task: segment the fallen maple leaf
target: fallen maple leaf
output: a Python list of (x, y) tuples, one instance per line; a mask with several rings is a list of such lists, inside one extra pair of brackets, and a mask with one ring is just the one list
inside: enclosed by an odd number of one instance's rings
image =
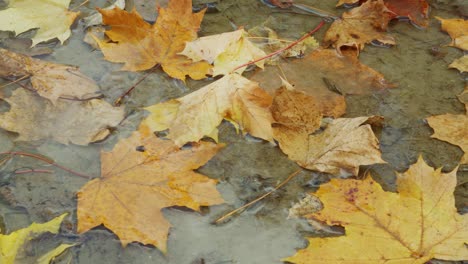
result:
[(9, 131), (20, 133), (16, 140), (28, 141), (46, 139), (53, 139), (64, 144), (72, 143), (80, 145), (86, 145), (90, 142), (101, 140), (106, 137), (109, 133), (108, 127), (116, 126), (124, 117), (124, 109), (113, 107), (105, 101), (94, 99), (86, 101), (80, 101), (58, 100), (55, 105), (47, 100), (37, 96), (31, 92), (23, 89), (16, 89), (10, 97), (3, 99), (10, 104), (10, 111), (0, 114), (0, 127)]
[(393, 12), (398, 17), (408, 17), (412, 23), (420, 27), (426, 28), (429, 23), (429, 4), (424, 0), (385, 0), (385, 4), (389, 10)]
[(152, 25), (144, 21), (142, 17), (134, 10), (130, 13), (118, 8), (111, 10), (99, 10), (103, 17), (104, 24), (111, 26), (111, 30), (106, 31), (106, 35), (111, 39), (107, 41), (96, 39), (106, 59), (113, 62), (126, 63), (121, 70), (138, 71), (149, 69), (153, 67), (157, 64), (161, 64), (163, 70), (172, 77), (184, 80), (187, 74), (194, 79), (203, 79), (211, 70), (211, 65), (204, 61), (198, 62), (194, 62), (185, 56), (178, 54), (185, 48), (185, 43), (196, 39), (198, 30), (204, 14), (204, 11), (192, 14), (192, 0), (171, 0), (168, 5), (168, 8), (160, 8), (158, 17), (156, 23)]
[(236, 73), (227, 75), (220, 79), (198, 90), (180, 98), (157, 104), (146, 108), (152, 114), (143, 121), (152, 131), (161, 131), (169, 129), (169, 133), (168, 138), (174, 140), (177, 145), (181, 146), (188, 142), (196, 142), (206, 135), (217, 140), (217, 127), (223, 119), (227, 119), (245, 133), (249, 133), (253, 136), (272, 141), (272, 137), (271, 124), (272, 120), (269, 108), (272, 99), (258, 84), (247, 79)]
[(31, 29), (38, 28), (37, 32), (32, 39), (32, 46), (34, 46), (41, 42), (47, 41), (56, 38), (62, 43), (70, 37), (71, 33), (69, 28), (80, 12), (72, 12), (67, 9), (71, 0), (56, 0), (52, 1), (48, 0), (17, 0), (15, 1), (11, 1), (7, 9), (0, 10), (0, 31), (13, 31), (17, 35)]
[[(153, 245), (165, 252), (170, 223), (165, 219), (161, 211), (164, 208), (172, 206), (184, 206), (198, 211), (201, 206), (220, 204), (224, 202), (216, 188), (217, 182), (193, 171), (204, 164), (214, 156), (222, 146), (206, 142), (202, 142), (189, 148), (179, 149), (172, 141), (159, 139), (153, 135), (144, 137), (138, 132), (134, 132), (131, 137), (119, 141), (112, 151), (101, 153), (101, 177), (86, 184), (78, 193), (78, 206), (77, 210), (78, 224), (78, 232), (82, 233), (102, 224), (114, 232), (120, 239), (123, 246), (134, 241)], [(138, 151), (137, 147), (143, 146), (143, 151)]]
[(33, 88), (37, 91), (39, 95), (48, 99), (55, 104), (59, 97), (72, 99), (85, 100), (96, 97), (100, 94), (98, 85), (91, 79), (82, 74), (77, 67), (52, 63), (32, 58), (28, 56), (8, 51), (0, 48), (0, 77), (17, 77), (21, 78), (25, 76), (30, 76), (30, 80)]
[(66, 213), (55, 218), (48, 222), (40, 224), (34, 223), (27, 227), (13, 232), (7, 235), (0, 234), (0, 263), (5, 264), (11, 264), (15, 263), (15, 259), (19, 249), (22, 247), (25, 242), (30, 240), (46, 232), (57, 234), (59, 230), (61, 224), (64, 218), (67, 214)]
[(434, 129), (434, 133), (431, 137), (459, 146), (465, 153), (460, 162), (462, 164), (468, 164), (468, 115), (460, 115), (446, 114), (442, 115), (433, 116), (426, 118), (429, 125)]
[(464, 55), (464, 56), (460, 58), (453, 61), (449, 66), (449, 67), (458, 69), (461, 73), (466, 72), (468, 72), (468, 55)]
[(419, 158), (417, 163), (413, 165), (404, 174), (399, 174), (397, 179), (398, 193), (386, 192), (382, 190), (381, 186), (370, 177), (363, 180), (351, 180), (333, 179), (328, 183), (322, 185), (316, 194), (323, 203), (323, 211), (307, 215), (307, 218), (325, 222), (329, 225), (342, 225), (345, 229), (346, 235), (339, 237), (317, 238), (308, 238), (310, 246), (285, 260), (295, 263), (400, 263), (422, 264), (433, 258), (448, 260), (468, 260), (468, 250), (466, 246), (468, 235), (468, 215), (461, 215), (457, 213), (453, 194), (456, 184), (456, 170), (446, 174), (439, 169), (435, 170)]
[(458, 96), (459, 101), (463, 103), (464, 105), (465, 103), (465, 111), (468, 116), (468, 83), (465, 87), (464, 91), (459, 95)]
[(280, 76), (285, 75), (289, 83), (293, 84), (296, 90), (305, 92), (313, 96), (318, 104), (324, 116), (329, 116), (338, 117), (344, 114), (346, 107), (345, 100), (343, 95), (352, 94), (368, 94), (374, 91), (394, 87), (387, 82), (382, 74), (365, 65), (361, 64), (357, 58), (344, 50), (342, 54), (345, 56), (339, 56), (335, 50), (329, 49), (316, 49), (304, 58), (299, 60), (293, 60), (285, 62), (279, 64), (279, 67), (266, 67), (265, 70), (256, 72), (250, 79), (258, 82), (262, 88), (271, 93), (283, 85)]
[[(278, 142), (281, 149), (292, 160), (296, 161), (300, 166), (308, 169), (337, 175), (343, 173), (347, 174), (358, 175), (359, 165), (368, 165), (378, 163), (385, 163), (381, 156), (377, 139), (373, 133), (370, 125), (365, 123), (374, 121), (372, 117), (358, 117), (356, 118), (341, 118), (332, 120), (324, 130), (319, 133), (311, 133), (305, 129), (292, 129), (286, 125), (287, 133), (275, 129), (274, 137)], [(301, 111), (310, 111), (308, 108)]]
[(376, 1), (368, 1), (361, 5), (343, 14), (341, 19), (335, 20), (326, 33), (324, 39), (324, 45), (326, 46), (333, 45), (340, 54), (342, 46), (346, 46), (356, 48), (358, 52), (363, 49), (365, 44), (373, 41), (377, 41), (384, 45), (395, 45), (395, 40), (385, 32), (389, 21), (393, 18), (394, 14), (387, 8), (382, 0), (378, 0)]
[[(229, 74), (237, 67), (246, 63), (266, 56), (265, 52), (257, 47), (247, 39), (247, 33), (242, 29), (239, 30), (210, 36), (202, 37), (194, 41), (186, 43), (185, 49), (179, 54), (184, 55), (190, 58), (194, 61), (200, 61), (204, 60), (213, 63), (213, 76)], [(235, 72), (241, 74), (248, 67), (246, 66), (236, 70)], [(263, 60), (255, 63), (258, 67), (263, 68), (264, 62)]]
[(464, 50), (468, 50), (468, 20), (460, 19), (444, 19), (439, 17), (435, 17), (440, 21), (441, 21), (442, 27), (442, 29), (448, 33), (452, 39), (452, 41), (450, 45)]

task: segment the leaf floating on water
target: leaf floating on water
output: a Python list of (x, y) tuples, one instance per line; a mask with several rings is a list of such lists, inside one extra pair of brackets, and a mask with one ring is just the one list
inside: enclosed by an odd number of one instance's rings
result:
[(456, 184), (456, 170), (446, 174), (439, 169), (435, 170), (419, 158), (417, 163), (411, 166), (408, 171), (399, 175), (397, 181), (398, 188), (397, 193), (387, 192), (369, 176), (363, 180), (347, 180), (333, 179), (328, 183), (322, 185), (315, 195), (323, 202), (323, 210), (307, 215), (306, 218), (344, 227), (346, 235), (338, 237), (316, 238), (308, 238), (309, 246), (305, 249), (299, 250), (295, 256), (290, 257), (284, 260), (301, 264), (313, 263), (409, 263), (418, 263), (422, 264), (433, 258), (452, 261), (468, 259), (468, 250), (466, 246), (468, 235), (468, 215), (461, 215), (457, 213), (453, 194)]

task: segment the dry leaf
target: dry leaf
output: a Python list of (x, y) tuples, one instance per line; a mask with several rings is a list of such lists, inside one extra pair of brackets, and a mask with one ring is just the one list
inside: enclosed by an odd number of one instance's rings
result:
[(0, 76), (5, 77), (16, 77), (20, 78), (24, 76), (30, 76), (30, 80), (33, 88), (43, 97), (48, 99), (55, 104), (59, 97), (72, 99), (85, 100), (99, 96), (100, 94), (98, 85), (91, 79), (82, 74), (77, 67), (48, 62), (32, 58), (28, 56), (8, 51), (0, 48)]
[(367, 1), (359, 7), (357, 7), (343, 14), (341, 19), (335, 20), (326, 33), (324, 39), (324, 45), (326, 46), (333, 45), (340, 54), (342, 46), (346, 46), (356, 48), (358, 52), (364, 48), (365, 44), (373, 41), (377, 41), (381, 44), (386, 45), (394, 45), (395, 41), (393, 37), (389, 36), (386, 32), (388, 22), (392, 19), (394, 15), (384, 4), (383, 0), (379, 0), (375, 1)]
[[(337, 175), (345, 173), (346, 174), (358, 175), (359, 166), (385, 162), (381, 157), (378, 141), (373, 133), (370, 125), (365, 123), (373, 117), (359, 117), (357, 118), (341, 118), (332, 120), (324, 130), (313, 134), (309, 134), (302, 131), (291, 131), (285, 137), (282, 133), (279, 138), (276, 130), (274, 135), (281, 149), (290, 159), (295, 161), (301, 166), (307, 169), (319, 171)], [(303, 109), (303, 111), (309, 111), (309, 109)]]
[(394, 13), (398, 17), (408, 17), (412, 23), (420, 27), (426, 28), (429, 24), (429, 11), (430, 7), (426, 0), (385, 0), (385, 4), (388, 9)]
[(359, 2), (361, 1), (359, 0), (339, 0), (337, 4), (336, 3), (337, 8), (338, 6), (347, 5), (353, 5), (358, 3)]
[(238, 74), (230, 74), (198, 90), (180, 98), (144, 108), (152, 113), (144, 122), (152, 131), (161, 131), (169, 129), (169, 133), (168, 138), (174, 140), (177, 145), (181, 146), (188, 142), (195, 142), (206, 136), (217, 138), (217, 127), (223, 119), (227, 119), (240, 128), (244, 133), (248, 133), (253, 136), (272, 141), (272, 137), (271, 124), (272, 120), (269, 108), (271, 104), (271, 97), (254, 82), (247, 79)]
[[(139, 132), (134, 132), (130, 138), (120, 140), (111, 152), (102, 152), (101, 159), (101, 177), (86, 184), (78, 193), (78, 232), (82, 233), (102, 224), (114, 232), (120, 239), (124, 246), (131, 242), (136, 241), (145, 244), (152, 244), (165, 252), (170, 223), (163, 216), (161, 209), (173, 206), (184, 206), (198, 211), (200, 207), (224, 203), (216, 188), (217, 181), (192, 171), (203, 165), (215, 155), (222, 146), (211, 143), (205, 142), (180, 150), (172, 141), (159, 139), (153, 135), (142, 138)], [(138, 149), (142, 146), (144, 151)]]
[(31, 29), (38, 28), (37, 32), (32, 39), (32, 46), (34, 46), (41, 42), (47, 41), (56, 38), (62, 43), (70, 37), (71, 33), (69, 28), (73, 23), (79, 12), (72, 12), (68, 10), (70, 0), (17, 0), (11, 2), (7, 9), (0, 10), (0, 31), (14, 31), (16, 36)]
[(22, 247), (25, 242), (30, 240), (46, 232), (57, 234), (59, 230), (61, 224), (64, 218), (67, 214), (66, 213), (55, 218), (48, 222), (40, 224), (34, 223), (27, 227), (13, 232), (7, 235), (0, 234), (0, 263), (5, 264), (11, 264), (15, 263), (15, 259), (19, 249)]
[[(237, 67), (246, 63), (266, 56), (265, 52), (257, 47), (247, 39), (247, 33), (242, 29), (239, 30), (210, 36), (202, 37), (194, 41), (187, 43), (184, 50), (179, 54), (184, 55), (190, 58), (194, 61), (200, 61), (204, 60), (213, 63), (213, 76), (229, 74)], [(235, 72), (241, 74), (245, 70), (247, 66), (235, 70)], [(262, 59), (261, 61), (255, 63), (258, 67), (263, 68), (264, 62)]]
[(111, 30), (106, 31), (106, 35), (110, 38), (110, 41), (104, 41), (96, 39), (106, 59), (112, 62), (125, 63), (122, 70), (135, 71), (140, 71), (149, 69), (153, 67), (157, 64), (160, 64), (165, 72), (172, 77), (184, 80), (187, 74), (194, 79), (203, 79), (211, 70), (211, 66), (206, 62), (194, 62), (184, 56), (178, 54), (185, 48), (185, 43), (196, 39), (198, 30), (204, 14), (204, 11), (197, 13), (192, 13), (192, 0), (173, 0), (169, 2), (168, 8), (160, 8), (158, 18), (154, 25), (145, 22), (141, 16), (134, 10), (130, 13), (118, 8), (111, 10), (99, 10), (103, 17), (103, 21), (105, 25), (111, 26)]
[(434, 129), (434, 133), (431, 137), (459, 146), (465, 153), (460, 162), (462, 164), (468, 164), (468, 115), (460, 115), (447, 114), (443, 115), (432, 116), (427, 118), (426, 119), (429, 125)]
[(12, 97), (2, 98), (11, 105), (10, 112), (5, 112), (0, 114), (0, 127), (9, 131), (19, 133), (19, 137), (15, 140), (29, 141), (45, 139), (53, 139), (64, 144), (72, 143), (80, 145), (86, 145), (91, 142), (101, 140), (106, 137), (109, 133), (108, 127), (116, 126), (124, 118), (124, 109), (113, 107), (105, 101), (95, 99), (84, 101), (58, 100), (55, 105), (49, 101), (38, 96), (24, 89), (18, 89), (13, 92)]
[(468, 55), (466, 55), (462, 57), (453, 61), (449, 66), (449, 67), (458, 69), (459, 71), (463, 73), (464, 72), (468, 72)]
[(322, 185), (316, 194), (322, 202), (324, 207), (322, 211), (308, 215), (307, 218), (325, 222), (329, 225), (342, 225), (345, 229), (346, 235), (341, 237), (309, 238), (309, 246), (286, 260), (295, 263), (348, 263), (353, 264), (370, 263), (395, 263), (422, 264), (433, 258), (448, 260), (468, 260), (468, 250), (466, 246), (468, 239), (468, 215), (458, 215), (453, 194), (456, 184), (456, 170), (446, 174), (439, 169), (435, 170), (427, 165), (420, 157), (417, 163), (412, 166), (404, 173), (397, 176), (398, 193), (387, 192), (383, 191), (381, 186), (370, 177), (363, 180), (351, 180), (333, 179), (328, 183)]
[(452, 39), (452, 41), (450, 45), (464, 50), (468, 50), (468, 20), (460, 19), (444, 19), (439, 17), (435, 17), (440, 21), (441, 21), (442, 27), (442, 29), (448, 33)]

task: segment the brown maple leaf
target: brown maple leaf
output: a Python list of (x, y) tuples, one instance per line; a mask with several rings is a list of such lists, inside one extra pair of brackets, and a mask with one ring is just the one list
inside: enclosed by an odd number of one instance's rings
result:
[(336, 48), (339, 53), (341, 53), (341, 48), (344, 46), (355, 48), (358, 52), (363, 49), (365, 44), (376, 41), (384, 45), (394, 45), (395, 41), (393, 37), (389, 36), (386, 32), (389, 21), (394, 17), (394, 13), (387, 8), (382, 0), (378, 0), (376, 1), (368, 1), (356, 8), (344, 13), (343, 14), (341, 19), (335, 20), (326, 33), (324, 39), (324, 45), (327, 46), (331, 45)]
[(39, 95), (48, 99), (54, 104), (60, 97), (64, 98), (84, 100), (96, 97), (100, 94), (98, 85), (91, 79), (82, 74), (77, 67), (53, 63), (32, 58), (28, 56), (16, 53), (0, 48), (0, 76), (5, 77), (29, 77), (33, 88), (37, 91)]
[(306, 215), (307, 219), (324, 222), (329, 225), (339, 225), (345, 228), (346, 234), (338, 237), (314, 238), (309, 238), (309, 247), (301, 250), (295, 255), (284, 260), (294, 263), (349, 263), (354, 264), (367, 263), (371, 264), (384, 263), (423, 264), (433, 258), (445, 260), (468, 260), (468, 250), (466, 246), (468, 235), (468, 215), (459, 215), (455, 206), (455, 202), (453, 193), (456, 185), (456, 170), (449, 173), (442, 173), (440, 169), (434, 170), (419, 158), (417, 163), (411, 166), (408, 171), (398, 175), (397, 182), (398, 188), (397, 193), (384, 191), (380, 185), (370, 177), (363, 180), (347, 179), (349, 180), (333, 179), (328, 183), (321, 185), (316, 194), (323, 204), (323, 210)]
[(40, 97), (33, 93), (24, 89), (18, 89), (13, 92), (12, 96), (2, 99), (10, 104), (10, 111), (0, 114), (0, 127), (9, 131), (20, 133), (16, 140), (27, 141), (47, 139), (52, 139), (64, 144), (72, 143), (80, 145), (86, 145), (90, 143), (104, 139), (110, 133), (109, 128), (117, 126), (124, 117), (124, 108), (113, 107), (105, 101), (97, 99), (93, 99), (85, 101), (74, 101), (59, 99), (54, 105), (50, 101)]
[(110, 41), (104, 41), (96, 39), (106, 59), (113, 62), (126, 63), (121, 70), (138, 71), (153, 68), (156, 64), (160, 64), (165, 72), (172, 77), (184, 80), (187, 74), (194, 79), (204, 79), (211, 69), (211, 65), (204, 61), (194, 62), (185, 56), (177, 54), (184, 50), (185, 43), (196, 39), (198, 30), (204, 14), (204, 10), (198, 13), (192, 13), (192, 0), (171, 0), (166, 8), (160, 8), (158, 17), (156, 23), (152, 25), (144, 21), (142, 17), (134, 10), (130, 13), (118, 8), (111, 10), (99, 10), (103, 17), (103, 24), (111, 26), (111, 30), (106, 31), (106, 35), (110, 38)]
[(298, 60), (290, 60), (286, 62), (280, 63), (278, 67), (266, 67), (265, 70), (257, 71), (251, 80), (257, 81), (262, 88), (272, 94), (284, 84), (279, 76), (284, 75), (296, 90), (305, 92), (315, 98), (319, 108), (324, 116), (338, 117), (344, 114), (346, 109), (345, 99), (343, 95), (352, 94), (367, 94), (375, 91), (395, 87), (388, 83), (382, 74), (363, 64), (353, 55), (345, 51), (343, 53), (344, 56), (339, 56), (335, 50), (331, 49), (317, 49), (302, 59)]
[(420, 27), (426, 28), (429, 23), (429, 4), (424, 0), (385, 0), (385, 4), (389, 10), (393, 12), (397, 17), (405, 17), (409, 18), (412, 23)]
[(120, 239), (123, 246), (134, 241), (155, 246), (165, 252), (168, 233), (171, 225), (162, 214), (161, 209), (173, 206), (184, 206), (194, 210), (199, 210), (201, 206), (213, 205), (223, 203), (222, 199), (216, 188), (216, 181), (193, 171), (203, 165), (216, 154), (222, 145), (205, 142), (193, 145), (189, 148), (179, 149), (172, 141), (159, 139), (153, 135), (143, 137), (139, 132), (135, 132), (128, 138), (120, 140), (111, 152), (101, 152), (101, 177), (88, 182), (78, 193), (78, 232), (82, 233), (102, 224), (114, 232)]

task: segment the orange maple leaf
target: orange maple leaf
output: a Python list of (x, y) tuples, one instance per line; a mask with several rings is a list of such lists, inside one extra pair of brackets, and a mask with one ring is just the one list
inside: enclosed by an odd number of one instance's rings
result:
[[(101, 178), (95, 179), (87, 183), (78, 193), (78, 205), (77, 209), (78, 225), (78, 232), (82, 233), (102, 224), (114, 232), (120, 239), (124, 246), (133, 241), (154, 245), (165, 252), (170, 223), (163, 216), (161, 209), (172, 206), (185, 206), (194, 210), (199, 210), (200, 206), (219, 204), (224, 201), (216, 189), (216, 181), (193, 171), (211, 159), (223, 145), (204, 142), (194, 145), (189, 149), (180, 150), (172, 141), (160, 139), (154, 136), (142, 138), (140, 132), (134, 132), (131, 137), (119, 141), (111, 152), (102, 152), (101, 158), (102, 166)], [(137, 150), (140, 145), (141, 151)]]
[(110, 41), (104, 41), (96, 39), (106, 59), (113, 62), (126, 63), (121, 70), (137, 71), (146, 70), (153, 67), (157, 64), (161, 64), (163, 70), (172, 77), (184, 80), (187, 74), (194, 79), (204, 79), (211, 69), (211, 65), (204, 61), (194, 62), (185, 56), (177, 54), (185, 49), (185, 42), (194, 41), (197, 37), (197, 33), (204, 14), (204, 10), (198, 13), (192, 13), (192, 0), (171, 0), (166, 8), (160, 8), (158, 18), (154, 25), (145, 22), (141, 16), (134, 10), (130, 13), (119, 8), (108, 10), (98, 9), (103, 17), (103, 24), (111, 26), (111, 30), (106, 31), (106, 35), (110, 38)]
[(389, 10), (393, 12), (399, 17), (408, 17), (412, 22), (414, 24), (418, 26), (426, 28), (429, 23), (428, 13), (429, 15), (429, 4), (424, 0), (385, 0), (385, 4)]

